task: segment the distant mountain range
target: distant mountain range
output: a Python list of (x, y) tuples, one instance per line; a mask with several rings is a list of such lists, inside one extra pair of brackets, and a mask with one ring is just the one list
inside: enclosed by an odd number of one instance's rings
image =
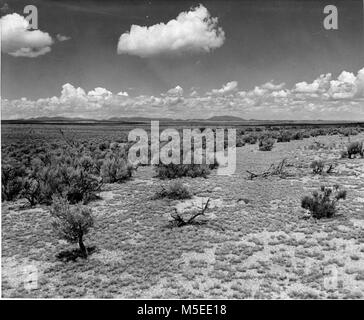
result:
[(208, 121), (248, 121), (244, 119), (239, 117), (233, 116), (224, 115), (222, 116), (214, 116), (207, 119), (205, 120)]
[(170, 118), (136, 117), (113, 117), (106, 119), (96, 119), (77, 117), (39, 117), (23, 119), (3, 120), (3, 122), (78, 122), (91, 122), (95, 123), (102, 122), (149, 122), (153, 120), (164, 122), (169, 121), (197, 121), (201, 122), (206, 121), (248, 121), (239, 117), (225, 115), (223, 116), (214, 116), (207, 119), (174, 119)]
[(246, 126), (259, 125), (286, 125), (305, 124), (303, 125), (311, 124), (315, 125), (324, 124), (330, 125), (335, 124), (362, 124), (364, 121), (355, 121), (323, 120), (319, 119), (315, 120), (269, 120), (245, 119), (234, 116), (225, 115), (221, 116), (215, 116), (205, 119), (182, 119), (143, 117), (113, 117), (106, 119), (96, 119), (77, 117), (39, 117), (23, 119), (1, 120), (1, 123), (6, 124), (58, 124), (62, 125), (73, 124), (87, 125), (108, 124), (112, 125), (123, 124), (147, 124), (151, 121), (159, 121), (167, 125), (171, 123), (179, 125), (191, 125), (189, 124), (197, 125), (201, 124), (218, 125), (230, 125), (237, 126), (242, 125)]

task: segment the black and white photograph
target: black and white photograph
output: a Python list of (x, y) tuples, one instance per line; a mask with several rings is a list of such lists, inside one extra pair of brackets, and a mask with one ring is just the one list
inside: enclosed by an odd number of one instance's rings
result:
[[(133, 310), (135, 316), (155, 316), (162, 318), (203, 314), (229, 319), (228, 300), (308, 300), (364, 300), (364, 1), (360, 0), (235, 0), (103, 0), (0, 0), (1, 54), (1, 300), (140, 300)], [(171, 300), (186, 301), (179, 310), (167, 304)]]

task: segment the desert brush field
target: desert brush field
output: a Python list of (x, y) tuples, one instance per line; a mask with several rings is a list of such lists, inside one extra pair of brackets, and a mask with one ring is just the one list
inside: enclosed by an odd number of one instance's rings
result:
[[(194, 176), (188, 173), (172, 180), (153, 166), (132, 167), (127, 162), (127, 130), (118, 128), (71, 127), (47, 125), (2, 125), (2, 296), (8, 298), (167, 298), (288, 299), (363, 299), (364, 291), (364, 159), (357, 151), (350, 155), (349, 144), (364, 141), (364, 128), (319, 129), (305, 128), (281, 128), (277, 130), (250, 128), (238, 128), (236, 172), (229, 176), (217, 175), (215, 168), (210, 167)], [(66, 241), (63, 227), (54, 222), (60, 215), (60, 209), (88, 218), (84, 232), (85, 256), (81, 254), (76, 238)], [(313, 192), (324, 193), (331, 188), (327, 195), (329, 211), (315, 211), (309, 197)]]

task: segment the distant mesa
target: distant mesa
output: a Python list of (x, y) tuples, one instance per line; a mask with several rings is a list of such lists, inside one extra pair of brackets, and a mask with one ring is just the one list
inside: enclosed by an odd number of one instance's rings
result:
[(214, 116), (207, 119), (181, 119), (150, 117), (113, 117), (106, 119), (94, 119), (78, 117), (64, 117), (60, 116), (52, 117), (35, 117), (23, 119), (6, 120), (2, 120), (2, 122), (15, 123), (24, 122), (35, 123), (82, 123), (86, 122), (88, 123), (111, 122), (124, 122), (128, 123), (143, 122), (158, 121), (162, 122), (179, 121), (223, 121), (227, 122), (232, 121), (247, 121), (239, 117), (225, 115), (223, 116)]
[(54, 124), (65, 125), (69, 124), (80, 125), (120, 125), (124, 124), (131, 125), (148, 125), (152, 121), (159, 121), (163, 125), (168, 125), (172, 124), (179, 125), (221, 125), (240, 126), (275, 125), (295, 125), (299, 124), (306, 125), (312, 125), (325, 124), (329, 125), (338, 124), (360, 124), (364, 121), (345, 121), (323, 120), (274, 120), (268, 119), (264, 120), (252, 119), (245, 119), (235, 116), (221, 115), (223, 116), (215, 116), (205, 119), (181, 119), (150, 117), (142, 117), (138, 116), (134, 117), (113, 117), (106, 119), (96, 119), (77, 117), (64, 117), (60, 116), (52, 117), (36, 117), (24, 119), (16, 119), (10, 120), (2, 119), (1, 124)]
[(207, 119), (205, 120), (212, 121), (247, 121), (244, 119), (239, 117), (233, 116), (224, 115), (222, 116), (214, 116)]

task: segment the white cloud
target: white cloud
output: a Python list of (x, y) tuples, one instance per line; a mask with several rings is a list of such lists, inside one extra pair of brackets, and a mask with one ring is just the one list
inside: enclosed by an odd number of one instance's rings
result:
[(272, 82), (274, 81), (269, 81), (271, 82), (268, 82), (262, 85), (262, 88), (267, 90), (274, 91), (281, 90), (285, 85), (285, 83), (281, 83), (277, 85)]
[(98, 87), (93, 90), (89, 91), (87, 95), (92, 98), (97, 99), (106, 99), (111, 97), (112, 96), (112, 92), (107, 90), (107, 89), (99, 87)]
[(332, 75), (329, 73), (330, 74), (322, 75), (311, 83), (310, 84), (304, 81), (305, 82), (300, 82), (295, 85), (295, 87), (294, 91), (298, 93), (316, 93), (321, 91), (325, 91), (328, 88), (330, 79), (331, 79)]
[(266, 89), (262, 88), (258, 86), (255, 86), (255, 88), (247, 93), (247, 96), (250, 97), (261, 97), (267, 93), (269, 91)]
[(28, 57), (33, 58), (47, 53), (51, 51), (51, 46), (53, 43), (53, 39), (48, 33), (37, 30), (28, 30), (29, 23), (24, 17), (16, 13), (3, 16), (0, 20), (0, 23), (2, 35), (1, 39), (2, 51), (16, 57)]
[(196, 90), (194, 90), (190, 93), (190, 97), (196, 97), (198, 94)]
[(60, 98), (61, 102), (68, 102), (72, 100), (86, 100), (87, 98), (84, 89), (80, 88), (81, 87), (76, 88), (71, 84), (67, 83), (62, 86), (61, 96)]
[(273, 91), (271, 95), (273, 96), (271, 97), (280, 98), (284, 98), (288, 97), (289, 93), (289, 91), (287, 90), (280, 90), (278, 91)]
[(130, 31), (122, 34), (119, 39), (117, 50), (118, 54), (124, 54), (135, 55), (143, 58), (163, 54), (178, 54), (188, 52), (192, 53), (209, 52), (214, 49), (221, 47), (224, 44), (225, 36), (223, 29), (217, 26), (218, 22), (217, 18), (211, 17), (209, 11), (202, 5), (191, 9), (187, 12), (183, 12), (178, 15), (176, 19), (173, 19), (166, 23), (161, 23), (147, 27), (145, 26), (132, 25)]
[(182, 96), (184, 91), (182, 87), (178, 85), (176, 87), (171, 89), (167, 91), (167, 95), (172, 96)]
[(350, 99), (364, 97), (364, 68), (359, 70), (357, 76), (352, 73), (344, 71), (340, 74), (337, 80), (330, 80), (330, 87), (327, 93), (328, 96), (333, 99)]
[(230, 94), (236, 91), (238, 84), (238, 82), (236, 81), (231, 81), (224, 85), (223, 86), (222, 88), (218, 89), (214, 89), (208, 94), (217, 95), (223, 95)]
[(338, 80), (338, 81), (350, 83), (354, 84), (354, 83), (356, 80), (356, 78), (354, 74), (350, 72), (344, 71), (339, 75)]
[(72, 38), (64, 35), (58, 34), (56, 36), (57, 40), (61, 42), (66, 41), (71, 39)]
[(182, 87), (177, 86), (159, 95), (154, 96), (144, 95), (129, 97), (126, 92), (113, 93), (107, 89), (100, 87), (95, 88), (87, 93), (83, 88), (67, 83), (63, 85), (60, 96), (31, 101), (25, 98), (14, 100), (2, 99), (2, 115), (3, 119), (16, 118), (27, 118), (41, 116), (81, 116), (87, 118), (106, 118), (116, 116), (141, 116), (181, 118), (204, 118), (215, 115), (234, 115), (249, 119), (253, 118), (262, 119), (348, 119), (355, 120), (364, 119), (364, 67), (356, 74), (343, 71), (336, 79), (324, 74), (306, 85), (312, 88), (303, 92), (297, 92), (297, 84), (290, 88), (283, 88), (283, 84), (276, 85), (271, 82), (256, 86), (251, 91), (237, 91), (238, 85), (236, 81), (229, 82), (220, 88), (201, 95), (191, 89), (191, 94), (184, 96)]

